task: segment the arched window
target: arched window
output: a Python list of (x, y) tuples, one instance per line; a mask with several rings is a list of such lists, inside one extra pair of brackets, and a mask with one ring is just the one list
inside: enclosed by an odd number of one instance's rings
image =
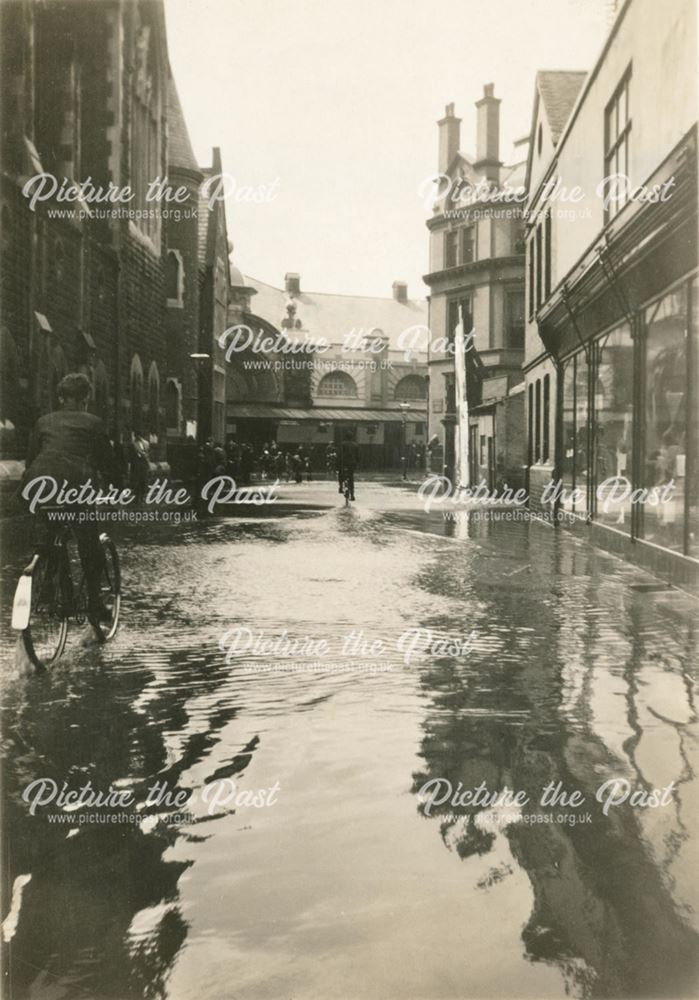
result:
[(165, 408), (166, 426), (169, 431), (178, 433), (180, 425), (180, 399), (181, 395), (179, 386), (174, 379), (168, 379), (165, 390)]
[(166, 297), (170, 306), (182, 306), (183, 302), (184, 267), (181, 253), (177, 250), (170, 249), (167, 254), (166, 269)]
[(426, 400), (427, 396), (426, 382), (423, 376), (412, 374), (404, 377), (397, 383), (394, 393), (394, 399), (398, 401), (402, 400), (411, 401)]
[(131, 422), (133, 433), (140, 433), (143, 428), (143, 366), (137, 353), (132, 358), (130, 377)]
[(343, 371), (334, 371), (324, 376), (319, 383), (317, 391), (317, 396), (339, 396), (356, 398), (358, 394), (356, 383), (350, 375)]
[(160, 387), (159, 373), (156, 363), (152, 362), (149, 370), (148, 383), (148, 430), (150, 434), (158, 435), (159, 425), (159, 409)]

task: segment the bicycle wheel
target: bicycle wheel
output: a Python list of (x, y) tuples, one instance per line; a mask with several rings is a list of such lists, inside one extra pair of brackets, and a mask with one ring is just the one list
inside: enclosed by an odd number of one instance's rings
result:
[(59, 658), (66, 644), (70, 606), (70, 583), (66, 551), (61, 547), (51, 547), (48, 551), (39, 555), (31, 574), (31, 590), (29, 622), (21, 634), (24, 647), (31, 662), (38, 668), (45, 668)]
[(112, 639), (118, 629), (121, 600), (121, 583), (119, 557), (116, 547), (107, 534), (100, 534), (100, 543), (103, 555), (103, 566), (101, 575), (100, 588), (102, 602), (108, 613), (108, 620), (93, 623), (105, 640)]

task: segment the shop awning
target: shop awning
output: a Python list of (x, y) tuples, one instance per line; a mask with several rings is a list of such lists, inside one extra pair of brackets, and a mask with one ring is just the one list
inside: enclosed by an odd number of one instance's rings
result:
[[(288, 408), (265, 404), (229, 403), (227, 407), (227, 418), (232, 419), (258, 418), (303, 421), (320, 421), (325, 422), (336, 421), (381, 423), (402, 421), (402, 413), (401, 409), (391, 410), (375, 410), (347, 408)], [(411, 421), (426, 421), (427, 413), (425, 408), (410, 408), (406, 413), (406, 420)]]

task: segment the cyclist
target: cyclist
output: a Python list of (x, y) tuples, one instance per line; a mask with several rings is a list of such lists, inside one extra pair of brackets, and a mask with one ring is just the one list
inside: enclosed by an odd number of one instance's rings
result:
[[(60, 409), (40, 417), (31, 436), (28, 448), (25, 473), (20, 488), (20, 495), (25, 485), (36, 477), (51, 476), (62, 486), (64, 479), (70, 488), (79, 487), (89, 479), (94, 483), (100, 472), (108, 484), (118, 484), (118, 471), (110, 440), (100, 418), (86, 411), (91, 389), (89, 378), (83, 373), (70, 373), (62, 379), (58, 387)], [(103, 556), (99, 540), (100, 530), (95, 522), (80, 522), (76, 519), (71, 522), (85, 576), (88, 602), (88, 616), (96, 622), (108, 621), (110, 616), (102, 601), (100, 591), (100, 579), (103, 566)], [(52, 539), (56, 523), (46, 520), (47, 542)], [(75, 511), (80, 509), (72, 505), (68, 510)]]
[(345, 435), (345, 439), (340, 446), (338, 458), (338, 480), (339, 488), (338, 492), (342, 495), (344, 482), (346, 479), (349, 487), (351, 501), (355, 501), (355, 489), (354, 476), (356, 468), (358, 464), (358, 447), (353, 438), (352, 434), (349, 430)]

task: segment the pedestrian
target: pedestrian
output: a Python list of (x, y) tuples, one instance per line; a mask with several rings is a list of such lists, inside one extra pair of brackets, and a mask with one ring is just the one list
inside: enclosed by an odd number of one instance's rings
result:
[(136, 432), (130, 448), (130, 474), (131, 488), (137, 503), (143, 502), (147, 490), (150, 472), (149, 453), (149, 443), (143, 432)]

